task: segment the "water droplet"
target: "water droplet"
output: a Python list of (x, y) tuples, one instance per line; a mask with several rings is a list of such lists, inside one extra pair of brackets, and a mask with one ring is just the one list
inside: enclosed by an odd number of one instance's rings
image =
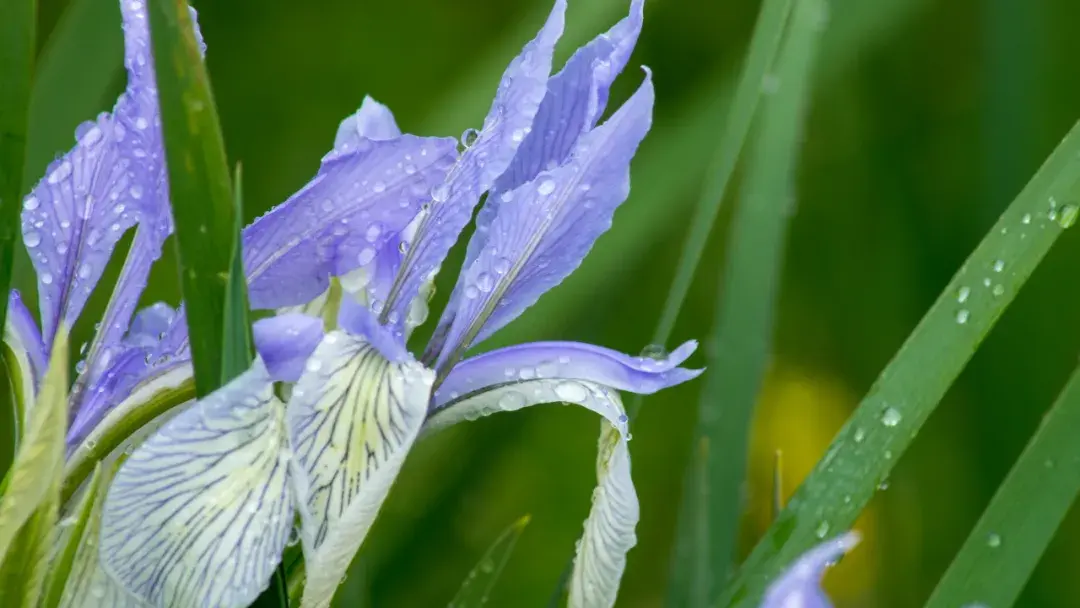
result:
[(139, 116), (135, 121), (135, 125), (137, 129), (141, 130), (145, 130), (148, 126), (148, 122), (145, 117)]
[(556, 395), (564, 401), (576, 403), (585, 400), (588, 395), (587, 389), (580, 383), (572, 381), (567, 381), (557, 384), (554, 390)]
[(498, 258), (493, 265), (493, 269), (496, 273), (501, 275), (506, 274), (510, 270), (511, 264), (509, 260), (505, 258)]
[(65, 160), (60, 163), (55, 170), (51, 172), (47, 179), (49, 184), (55, 184), (67, 178), (72, 173), (72, 167), (71, 163)]
[(92, 272), (92, 266), (88, 263), (83, 263), (78, 267), (77, 274), (78, 278), (85, 280), (89, 278)]
[(141, 185), (135, 184), (129, 190), (131, 197), (137, 200), (141, 199), (144, 193), (144, 189)]
[(565, 355), (562, 355), (558, 357), (558, 362), (561, 364), (565, 365), (570, 363), (571, 362), (571, 358), (570, 357)]
[(830, 524), (826, 521), (822, 521), (818, 526), (815, 531), (815, 535), (820, 539), (824, 539), (827, 535), (830, 529)]
[(48, 285), (53, 284), (53, 276), (49, 272), (41, 273), (40, 279), (43, 284)]
[(996, 548), (1000, 547), (1002, 543), (1002, 539), (1000, 535), (996, 533), (990, 533), (987, 537), (987, 546), (991, 548)]
[[(884, 491), (888, 489), (890, 484), (889, 480), (888, 479), (884, 479), (877, 485), (877, 489), (880, 491)], [(891, 458), (891, 454), (890, 452), (890, 456)]]
[(100, 241), (101, 237), (101, 233), (96, 228), (90, 229), (87, 239), (87, 244), (91, 247), (95, 245)]
[(23, 234), (24, 242), (27, 247), (32, 248), (37, 247), (41, 242), (41, 235), (37, 232), (32, 230)]
[(75, 371), (79, 374), (84, 374), (87, 368), (87, 364), (85, 360), (79, 360), (75, 365)]
[(656, 344), (649, 344), (642, 349), (640, 356), (644, 358), (656, 360), (663, 360), (668, 357), (668, 353), (662, 345)]
[(992, 294), (995, 296), (1001, 296), (1005, 292), (1004, 288), (1002, 284), (996, 284), (992, 289)]
[(375, 193), (380, 193), (384, 191), (386, 187), (385, 183), (381, 181), (377, 181), (373, 184), (372, 188)]
[(480, 570), (485, 573), (489, 573), (493, 572), (495, 568), (494, 562), (491, 558), (483, 559), (479, 565)]
[(553, 179), (546, 179), (541, 182), (537, 188), (537, 192), (542, 196), (550, 195), (555, 189), (556, 185)]
[(970, 312), (966, 309), (959, 309), (956, 314), (956, 322), (959, 324), (965, 324), (968, 320), (970, 316)]
[(1027, 213), (1022, 216), (1021, 221), (1024, 224), (1030, 224), (1031, 222), (1032, 217), (1030, 213)]
[(507, 191), (500, 196), (500, 200), (505, 203), (508, 203), (512, 201), (514, 196), (513, 191)]
[(37, 198), (33, 196), (30, 196), (25, 199), (23, 204), (23, 208), (28, 211), (33, 211), (39, 207), (39, 202)]
[(367, 241), (372, 242), (376, 241), (382, 232), (382, 227), (377, 223), (373, 223), (366, 229), (365, 237)]
[(449, 197), (449, 188), (446, 184), (442, 184), (431, 189), (431, 197), (434, 202), (445, 202)]
[(957, 296), (957, 302), (962, 303), (966, 302), (970, 294), (970, 288), (966, 286), (959, 287), (959, 290)]
[(992, 268), (994, 272), (999, 273), (1003, 271), (1005, 267), (1005, 262), (999, 259), (994, 262)]
[(485, 272), (481, 272), (477, 277), (476, 281), (476, 285), (479, 290), (484, 293), (490, 293), (494, 286), (494, 281), (491, 275)]
[(472, 285), (465, 286), (464, 293), (465, 297), (469, 299), (474, 299), (478, 297), (480, 293), (476, 286)]
[(882, 424), (888, 427), (895, 427), (902, 419), (902, 415), (899, 410), (892, 407), (886, 407), (882, 414), (881, 418)]
[(883, 454), (884, 458), (887, 460), (891, 460), (893, 456), (893, 453), (889, 450), (885, 450)]
[(403, 255), (407, 253), (409, 248), (409, 243), (405, 241), (400, 241), (398, 247), (398, 251)]
[(855, 430), (853, 439), (857, 443), (861, 443), (865, 438), (866, 433), (865, 429), (860, 427)]
[(61, 255), (65, 255), (69, 249), (69, 245), (65, 242), (62, 241), (57, 244), (57, 252)]
[(357, 260), (360, 265), (366, 265), (372, 261), (376, 257), (376, 250), (370, 247), (366, 247), (362, 249), (358, 255)]
[(476, 141), (479, 135), (479, 133), (476, 129), (472, 128), (468, 128), (461, 134), (460, 140), (463, 146), (467, 148), (472, 146)]
[(523, 408), (527, 402), (525, 396), (518, 392), (514, 391), (508, 391), (501, 396), (498, 401), (499, 407), (505, 410), (511, 410)]
[(1068, 228), (1074, 225), (1080, 212), (1080, 207), (1070, 204), (1063, 206), (1060, 210), (1060, 214), (1057, 221), (1062, 228)]
[(523, 129), (516, 129), (512, 132), (511, 137), (512, 141), (517, 142), (521, 142), (525, 135)]

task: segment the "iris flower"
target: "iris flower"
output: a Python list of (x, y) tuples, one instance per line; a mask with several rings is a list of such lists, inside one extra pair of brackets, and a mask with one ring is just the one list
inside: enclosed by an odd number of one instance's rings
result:
[(760, 608), (832, 608), (832, 603), (820, 587), (821, 581), (827, 567), (838, 560), (859, 542), (859, 535), (853, 531), (824, 542), (808, 551), (803, 555), (769, 587)]
[[(628, 421), (618, 391), (648, 393), (689, 380), (701, 372), (678, 367), (697, 347), (690, 341), (663, 357), (633, 357), (590, 344), (538, 341), (464, 358), (467, 351), (518, 316), (577, 267), (629, 193), (629, 163), (651, 124), (653, 89), (649, 69), (637, 91), (603, 122), (610, 85), (626, 65), (642, 25), (643, 0), (632, 0), (629, 16), (575, 52), (560, 72), (551, 76), (553, 49), (563, 29), (565, 0), (558, 0), (543, 27), (505, 70), (484, 124), (457, 139), (402, 135), (388, 109), (369, 98), (342, 125), (314, 180), (243, 231), (243, 253), (252, 307), (278, 312), (253, 326), (258, 354), (250, 369), (208, 397), (176, 408), (127, 458), (109, 487), (100, 520), (99, 561), (90, 579), (94, 601), (111, 605), (238, 607), (250, 604), (266, 586), (295, 527), (307, 565), (303, 606), (327, 606), (417, 437), (463, 420), (544, 403), (575, 403), (601, 415), (597, 486), (575, 560), (570, 590), (570, 606), (612, 606), (638, 521), (638, 503), (630, 476)], [(42, 332), (14, 293), (7, 342), (17, 345), (29, 404), (58, 326), (75, 322), (121, 235), (136, 230), (121, 276), (72, 390), (69, 453), (88, 447), (106, 418), (126, 415), (161, 389), (189, 381), (192, 375), (183, 312), (158, 303), (132, 316), (150, 269), (172, 227), (147, 18), (142, 0), (122, 1), (128, 85), (113, 111), (79, 127), (76, 147), (55, 162), (24, 203), (23, 235), (38, 275)], [(425, 320), (433, 279), (485, 194), (457, 283), (426, 349), (417, 358), (405, 348), (411, 331)]]

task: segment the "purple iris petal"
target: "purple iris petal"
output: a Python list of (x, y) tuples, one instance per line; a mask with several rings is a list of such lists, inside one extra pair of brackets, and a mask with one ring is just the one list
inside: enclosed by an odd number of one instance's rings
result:
[(305, 362), (323, 338), (323, 325), (322, 320), (306, 315), (297, 313), (289, 313), (257, 321), (253, 327), (255, 345), (272, 378), (276, 381), (297, 382), (304, 370)]
[(340, 124), (335, 138), (334, 147), (335, 152), (346, 153), (361, 144), (361, 139), (365, 138), (377, 141), (397, 138), (402, 134), (389, 108), (370, 97), (366, 96), (357, 112), (343, 120)]
[[(60, 320), (70, 325), (77, 319), (122, 234), (138, 222), (167, 213), (167, 205), (160, 127), (146, 13), (143, 1), (121, 1), (125, 39), (125, 61), (129, 83), (110, 114), (103, 114), (76, 129), (76, 147), (50, 165), (44, 178), (25, 200), (22, 218), (23, 238), (37, 272), (43, 330), (46, 345), (50, 344)], [(122, 287), (115, 299), (135, 301), (145, 284), (149, 263), (135, 265), (126, 271)], [(136, 242), (136, 248), (159, 249), (162, 237)], [(119, 312), (104, 328), (119, 324), (121, 335), (128, 320)], [(130, 315), (132, 305), (122, 307)]]
[(378, 319), (369, 309), (355, 301), (352, 297), (346, 295), (342, 300), (338, 320), (339, 326), (350, 334), (363, 337), (370, 344), (385, 358), (392, 363), (400, 363), (412, 360), (412, 356), (408, 351), (401, 336), (394, 333), (386, 327), (378, 323)]
[[(530, 128), (510, 166), (496, 181), (491, 194), (477, 215), (475, 232), (469, 242), (463, 268), (468, 268), (476, 259), (486, 244), (490, 227), (498, 213), (500, 196), (533, 179), (543, 170), (558, 166), (566, 160), (578, 138), (585, 132), (593, 128), (606, 106), (610, 86), (624, 67), (635, 45), (642, 26), (644, 0), (634, 0), (629, 15), (609, 30), (576, 51), (560, 72), (549, 80), (545, 97)], [(439, 349), (460, 304), (463, 286), (460, 282), (454, 289), (426, 357), (431, 357)]]
[(400, 276), (389, 294), (375, 294), (375, 298), (386, 302), (385, 318), (398, 320), (392, 324), (399, 327), (403, 324), (409, 307), (422, 285), (438, 268), (463, 229), (471, 219), (474, 207), (509, 165), (524, 138), (525, 131), (530, 128), (545, 94), (555, 45), (563, 31), (566, 0), (556, 0), (555, 6), (539, 33), (510, 64), (503, 75), (493, 103), (480, 131), (473, 142), (464, 142), (468, 147), (446, 181), (431, 192), (432, 204), (430, 214), (420, 226), (416, 241), (408, 251)]
[(837, 560), (854, 547), (859, 542), (859, 535), (853, 531), (819, 545), (801, 556), (785, 573), (769, 587), (760, 608), (788, 608), (794, 606), (802, 608), (831, 608), (832, 604), (822, 590), (820, 586), (826, 567)]
[(43, 342), (34, 318), (23, 302), (21, 296), (17, 290), (12, 289), (9, 293), (8, 311), (6, 321), (8, 328), (0, 328), (0, 338), (6, 330), (12, 331), (25, 350), (32, 369), (34, 381), (39, 383), (47, 367), (47, 359)]
[(630, 161), (650, 126), (654, 96), (650, 73), (646, 69), (646, 79), (636, 93), (604, 124), (580, 137), (566, 162), (553, 170), (540, 173), (536, 178), (501, 197), (497, 216), (491, 225), (485, 247), (459, 278), (462, 295), (438, 360), (438, 367), (514, 319), (550, 288), (558, 284), (579, 265), (598, 237), (610, 227), (614, 211), (628, 196)]
[(371, 261), (388, 240), (403, 229), (416, 214), (433, 186), (440, 184), (456, 157), (456, 143), (450, 138), (422, 138), (407, 135), (389, 140), (357, 139), (349, 153), (331, 152), (324, 160), (316, 177), (288, 200), (257, 220), (244, 231), (243, 240), (250, 301), (253, 309), (277, 308), (307, 303), (327, 289), (330, 277), (344, 274)]
[(680, 346), (663, 359), (629, 356), (607, 348), (576, 342), (535, 342), (494, 350), (460, 362), (449, 373), (434, 395), (434, 409), (438, 410), (460, 397), (494, 386), (537, 379), (557, 379), (587, 381), (615, 389), (647, 394), (688, 381), (699, 375), (704, 370), (694, 370), (677, 367), (696, 350), (697, 342), (689, 341)]

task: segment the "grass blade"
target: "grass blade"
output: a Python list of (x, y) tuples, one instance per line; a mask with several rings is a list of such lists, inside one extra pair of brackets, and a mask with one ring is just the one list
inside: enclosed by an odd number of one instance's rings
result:
[(1077, 206), (1058, 203), (1080, 199), (1080, 124), (1075, 125), (974, 251), (875, 382), (826, 453), (749, 556), (737, 577), (718, 600), (721, 606), (755, 607), (768, 581), (803, 552), (829, 534), (850, 527), (886, 477), (997, 320), (1059, 236), (1077, 220)]
[(1080, 491), (1080, 444), (1075, 433), (1080, 427), (1080, 368), (1073, 375), (997, 492), (930, 598), (927, 608), (941, 608), (966, 605), (1012, 606)]
[[(750, 419), (770, 356), (774, 313), (801, 140), (803, 118), (809, 97), (812, 68), (822, 27), (824, 6), (820, 0), (797, 0), (777, 63), (775, 79), (779, 87), (765, 100), (747, 164), (747, 173), (739, 204), (735, 211), (716, 316), (716, 326), (707, 350), (712, 356), (702, 390), (696, 436), (710, 445), (702, 475), (690, 475), (684, 505), (670, 597), (673, 605), (705, 606), (730, 570), (741, 507), (741, 489), (745, 475)], [(698, 477), (704, 478), (709, 495), (707, 515), (694, 512), (705, 507), (698, 498)], [(692, 604), (682, 595), (688, 589), (705, 589)], [(703, 581), (679, 581), (689, 573), (708, 577)]]
[(151, 0), (149, 10), (154, 53), (178, 254), (197, 394), (201, 398), (216, 389), (222, 381), (226, 317), (225, 306), (235, 247), (237, 218), (217, 112), (186, 2), (175, 0)]
[(53, 560), (46, 580), (41, 608), (56, 608), (60, 605), (66, 585), (74, 567), (77, 551), (81, 544), (100, 490), (102, 473), (99, 462), (74, 511), (74, 521)]
[(470, 572), (449, 605), (452, 608), (478, 608), (485, 605), (493, 588), (510, 557), (519, 539), (530, 520), (530, 515), (522, 517), (508, 527), (485, 552), (480, 561)]
[(0, 334), (5, 326), (8, 301), (7, 293), (10, 287), (14, 263), (15, 243), (19, 236), (19, 213), (23, 185), (22, 180), (25, 162), (29, 107), (36, 48), (36, 26), (37, 0), (0, 0), (0, 80), (3, 84), (0, 88), (0, 297)]
[(254, 353), (253, 342), (246, 288), (246, 281), (243, 264), (241, 236), (243, 212), (242, 191), (242, 167), (238, 164), (234, 173), (234, 237), (230, 266), (229, 279), (225, 296), (225, 310), (221, 379), (222, 386), (250, 367)]

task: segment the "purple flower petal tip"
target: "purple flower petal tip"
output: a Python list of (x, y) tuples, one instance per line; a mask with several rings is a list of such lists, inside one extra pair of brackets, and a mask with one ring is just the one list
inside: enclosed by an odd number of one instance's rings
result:
[(806, 552), (769, 587), (760, 608), (788, 608), (792, 606), (803, 608), (831, 608), (832, 604), (821, 588), (821, 580), (827, 567), (832, 564), (856, 546), (861, 539), (857, 531), (850, 531), (845, 534), (822, 543)]
[(320, 319), (299, 313), (287, 313), (257, 321), (253, 326), (253, 332), (256, 348), (272, 378), (276, 381), (297, 382), (304, 370), (305, 362), (323, 338), (323, 324)]

